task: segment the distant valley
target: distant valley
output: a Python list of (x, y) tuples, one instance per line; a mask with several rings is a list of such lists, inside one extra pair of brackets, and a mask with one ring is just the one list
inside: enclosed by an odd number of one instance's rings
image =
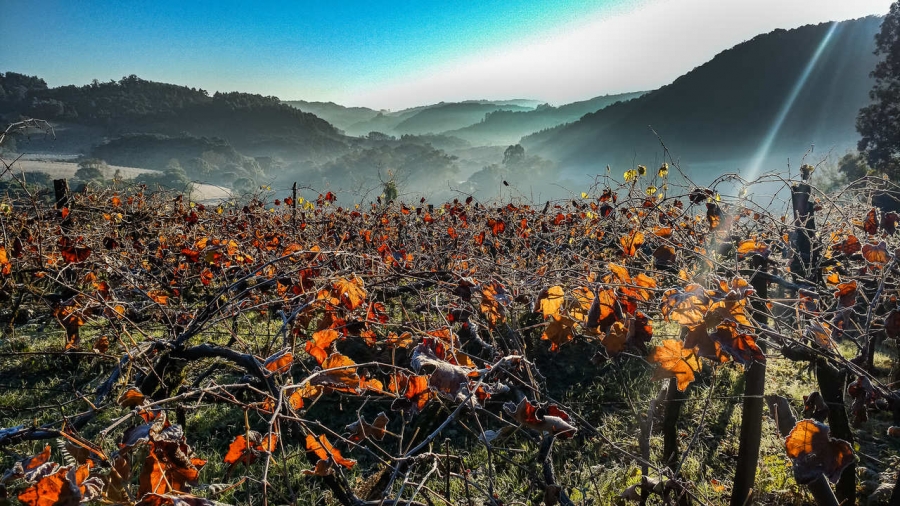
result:
[(484, 100), (432, 104), (399, 111), (391, 111), (238, 93), (216, 93), (128, 76), (119, 81), (50, 88), (42, 79), (9, 71), (0, 75), (0, 116), (7, 124), (24, 116), (46, 119), (56, 125), (57, 139), (19, 136), (5, 151), (100, 158), (110, 164), (154, 170), (160, 173), (249, 192), (262, 186), (286, 187), (295, 181), (311, 191), (349, 191), (375, 198), (393, 180), (404, 198), (443, 198), (472, 194), (485, 198), (497, 197), (508, 184), (523, 198), (555, 198), (586, 184), (585, 176), (611, 165), (614, 177), (637, 164), (653, 165), (664, 161), (663, 142), (673, 157), (701, 183), (724, 171), (747, 171), (755, 163), (759, 171), (783, 167), (789, 157), (795, 160), (811, 150), (814, 156), (851, 149), (858, 139), (854, 126), (857, 110), (868, 103), (869, 74), (876, 61), (873, 39), (882, 18), (870, 18), (775, 31), (737, 45), (658, 90), (603, 95), (569, 104), (551, 105), (534, 99)]

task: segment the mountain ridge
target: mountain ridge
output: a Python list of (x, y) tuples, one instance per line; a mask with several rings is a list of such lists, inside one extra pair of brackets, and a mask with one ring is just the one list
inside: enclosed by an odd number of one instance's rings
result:
[[(586, 116), (575, 122), (525, 137), (521, 141), (529, 152), (550, 158), (571, 170), (609, 164), (630, 166), (633, 160), (662, 161), (661, 140), (683, 159), (702, 164), (727, 159), (745, 160), (748, 164), (777, 122), (782, 109), (786, 110), (772, 144), (769, 159), (785, 154), (802, 155), (811, 144), (848, 148), (856, 144), (855, 117), (859, 108), (867, 103), (872, 81), (868, 75), (877, 60), (874, 54), (874, 36), (880, 28), (881, 18), (872, 16), (838, 23), (832, 34), (828, 35), (833, 22), (762, 34), (717, 54), (714, 58), (679, 77), (671, 83), (634, 100), (618, 103)], [(817, 51), (821, 53), (801, 87), (802, 75)], [(795, 86), (800, 86), (793, 103), (786, 104)]]

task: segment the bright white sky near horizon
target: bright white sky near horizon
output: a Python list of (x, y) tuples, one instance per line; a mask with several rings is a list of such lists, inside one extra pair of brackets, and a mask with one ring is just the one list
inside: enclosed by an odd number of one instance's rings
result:
[(381, 0), (312, 3), (256, 4), (224, 0), (205, 4), (168, 0), (122, 5), (117, 2), (67, 2), (63, 0), (9, 1), (0, 25), (0, 70), (39, 75), (52, 86), (89, 83), (91, 79), (109, 80), (132, 74), (146, 79), (221, 91), (242, 91), (293, 99), (318, 100), (393, 110), (442, 101), (525, 98), (560, 104), (606, 94), (656, 89), (734, 45), (770, 30), (887, 13), (892, 0), (489, 0), (469, 3)]

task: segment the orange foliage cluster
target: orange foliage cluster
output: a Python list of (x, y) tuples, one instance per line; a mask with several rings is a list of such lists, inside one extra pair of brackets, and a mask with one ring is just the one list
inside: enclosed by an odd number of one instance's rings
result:
[[(118, 405), (142, 421), (125, 431), (113, 455), (91, 450), (76, 465), (33, 471), (48, 465), (49, 451), (21, 462), (28, 485), (18, 496), (28, 505), (87, 502), (102, 495), (113, 501), (170, 504), (187, 497), (206, 461), (194, 456), (181, 427), (148, 408), (175, 389), (135, 379), (168, 354), (187, 361), (192, 353), (230, 360), (250, 375), (253, 388), (211, 397), (235, 404), (270, 421), (264, 435), (249, 429), (235, 436), (223, 458), (230, 470), (270, 458), (287, 440), (279, 425), (294, 423), (313, 465), (305, 474), (328, 477), (356, 464), (342, 453), (396, 436), (390, 425), (400, 426), (431, 406), (446, 403), (494, 410), (499, 421), (568, 439), (577, 431), (575, 417), (556, 404), (522, 398), (501, 404), (512, 385), (537, 386), (529, 358), (536, 353), (560, 353), (573, 343), (596, 343), (595, 364), (638, 357), (655, 364), (652, 380), (671, 380), (683, 392), (709, 368), (767, 361), (759, 342), (766, 334), (758, 322), (760, 302), (742, 264), (764, 265), (787, 242), (780, 231), (759, 228), (760, 214), (738, 204), (721, 204), (712, 189), (694, 188), (684, 202), (655, 189), (637, 198), (604, 188), (598, 197), (537, 207), (527, 205), (483, 206), (469, 199), (440, 205), (341, 207), (331, 191), (293, 213), (286, 197), (276, 210), (258, 200), (236, 208), (156, 200), (141, 192), (104, 198), (94, 194), (79, 195), (63, 213), (67, 227), (59, 227), (56, 214), (9, 216), (5, 225), (12, 242), (0, 246), (0, 281), (53, 278), (78, 288), (52, 302), (53, 314), (65, 334), (64, 349), (82, 350), (79, 337), (85, 326), (101, 327), (108, 334), (90, 344), (94, 351), (123, 356), (117, 373)], [(821, 278), (830, 301), (814, 290), (799, 291), (793, 309), (807, 321), (802, 341), (830, 352), (844, 328), (865, 287), (853, 277), (885, 273), (899, 254), (888, 246), (896, 229), (897, 214), (885, 213), (880, 221), (874, 208), (861, 220), (835, 228), (823, 256), (835, 260)], [(827, 427), (804, 419), (787, 438), (786, 449), (798, 469), (814, 468), (834, 478), (853, 456), (846, 443), (829, 439)], [(315, 429), (302, 418), (325, 396), (331, 401), (372, 403), (399, 416), (361, 412), (341, 436)], [(251, 313), (283, 325), (276, 338), (253, 341), (234, 335), (226, 345), (200, 345), (198, 336), (227, 319)], [(136, 330), (147, 320), (167, 325), (164, 338), (136, 343)], [(878, 397), (861, 382), (851, 394), (860, 399), (859, 422)], [(900, 326), (897, 308), (883, 319), (886, 335), (896, 339)], [(136, 487), (130, 486), (135, 449), (141, 448)], [(101, 461), (116, 473), (97, 473), (94, 466)]]

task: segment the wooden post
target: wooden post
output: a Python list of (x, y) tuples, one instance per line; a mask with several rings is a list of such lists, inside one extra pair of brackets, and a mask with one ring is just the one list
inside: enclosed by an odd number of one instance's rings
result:
[(53, 181), (55, 194), (56, 208), (61, 209), (67, 207), (69, 202), (69, 187), (66, 179), (57, 179)]
[(292, 219), (292, 228), (296, 227), (297, 203), (297, 184), (295, 181), (292, 186), (292, 216), (291, 221)]
[[(753, 361), (746, 369), (744, 376), (744, 396), (742, 402), (742, 417), (739, 438), (739, 452), (735, 472), (734, 483), (730, 505), (741, 506), (748, 504), (748, 500), (753, 491), (758, 464), (762, 433), (762, 422), (766, 376), (766, 363)], [(752, 276), (750, 280), (758, 298), (752, 302), (754, 320), (759, 324), (768, 323), (766, 301), (768, 297), (768, 284), (764, 276)], [(766, 260), (757, 254), (752, 264), (758, 273), (765, 270)]]
[[(794, 222), (795, 232), (792, 243), (793, 257), (791, 264), (791, 271), (797, 283), (807, 282), (818, 283), (821, 279), (821, 270), (816, 268), (818, 252), (813, 243), (816, 228), (814, 216), (814, 208), (810, 201), (811, 187), (807, 182), (812, 169), (804, 170), (808, 165), (800, 168), (803, 182), (792, 186), (791, 195), (795, 218)], [(832, 366), (823, 357), (816, 360), (816, 373), (819, 390), (829, 407), (828, 422), (833, 436), (853, 443), (853, 436), (843, 399), (843, 393), (847, 383), (846, 373)], [(855, 463), (851, 463), (843, 472), (836, 486), (836, 496), (843, 504), (856, 504), (856, 488)]]

